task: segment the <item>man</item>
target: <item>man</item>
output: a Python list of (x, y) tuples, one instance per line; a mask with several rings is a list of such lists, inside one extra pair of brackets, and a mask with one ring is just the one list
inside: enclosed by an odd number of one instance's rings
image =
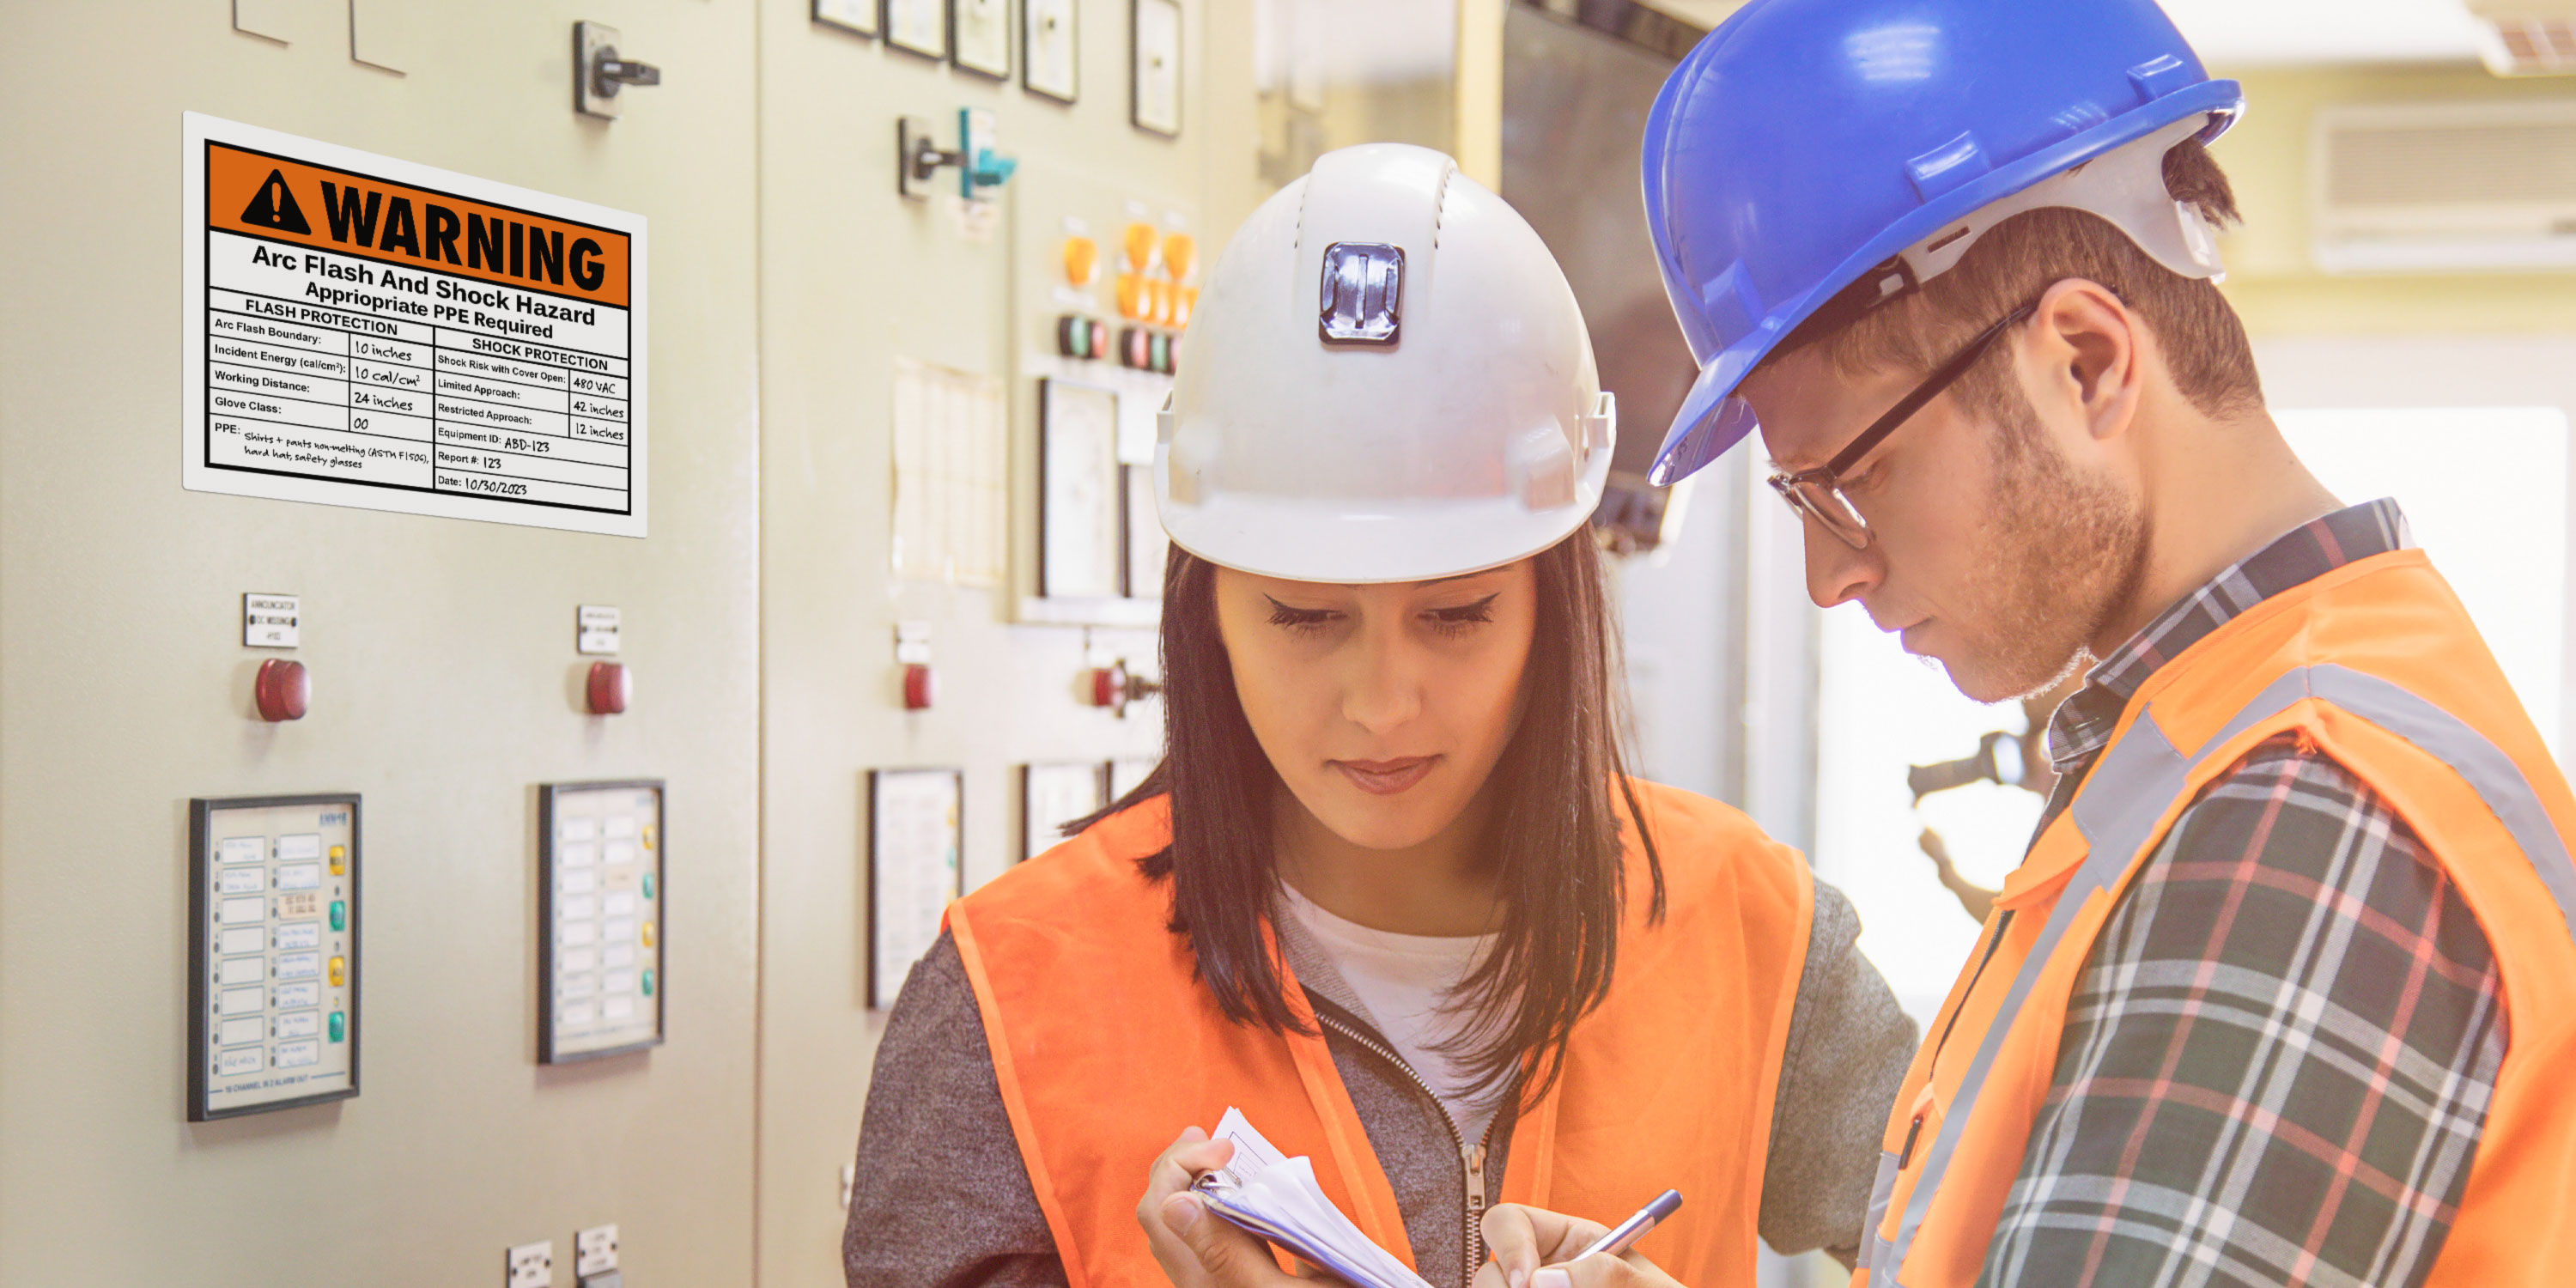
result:
[[(2267, 415), (2243, 330), (2220, 294), (2210, 225), (2235, 219), (2228, 183), (2204, 148), (2242, 108), (2148, 0), (1753, 0), (1677, 67), (1648, 122), (1644, 187), (1663, 273), (1702, 373), (1659, 457), (1657, 482), (1680, 478), (1757, 431), (1804, 526), (1811, 595), (1824, 606), (1856, 601), (1973, 698), (1998, 702), (2084, 670), (2049, 732), (2058, 781), (2045, 820), (1902, 1086), (1886, 1135), (1862, 1269), (1871, 1284), (2528, 1284), (2563, 1282), (2576, 1255), (2576, 1106), (2553, 1085), (2576, 1052), (2576, 801), (2455, 598), (2411, 544), (2393, 501), (2343, 507), (2299, 464)], [(1539, 1271), (1598, 1227), (1509, 1206), (1488, 1215), (1495, 1283), (1583, 1286), (1660, 1281), (1650, 1264), (1595, 1257)]]
[(1811, 595), (1824, 606), (1856, 600), (1971, 697), (1999, 702), (2090, 667), (2049, 731), (2059, 781), (2031, 855), (2011, 881), (1894, 1107), (1863, 1270), (1909, 1288), (1976, 1283), (2520, 1283), (2565, 1277), (2576, 1124), (2541, 1080), (2570, 1052), (2576, 882), (2566, 847), (2576, 803), (2457, 601), (2410, 545), (2394, 502), (2343, 507), (2297, 462), (2267, 415), (2243, 330), (2218, 290), (2210, 226), (2236, 218), (2227, 180), (2203, 147), (2242, 109), (2147, 0), (1757, 0), (1675, 71), (1647, 131), (1647, 202), (1667, 282), (1704, 370), (1657, 468), (1669, 481), (1757, 428), (1805, 525)]

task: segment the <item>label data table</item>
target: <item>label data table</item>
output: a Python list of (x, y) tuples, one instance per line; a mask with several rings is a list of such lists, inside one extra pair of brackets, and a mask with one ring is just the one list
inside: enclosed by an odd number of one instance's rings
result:
[(297, 302), (223, 287), (219, 264), (210, 284), (207, 313), (207, 461), (210, 465), (625, 513), (632, 487), (628, 363), (622, 357)]

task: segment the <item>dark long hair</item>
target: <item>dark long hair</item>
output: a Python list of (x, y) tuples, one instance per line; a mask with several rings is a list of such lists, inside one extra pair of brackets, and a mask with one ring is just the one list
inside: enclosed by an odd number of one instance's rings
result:
[[(1559, 1074), (1571, 1026), (1602, 999), (1612, 979), (1627, 892), (1622, 871), (1622, 826), (1637, 826), (1646, 860), (1650, 924), (1664, 916), (1665, 878), (1625, 769), (1620, 733), (1625, 726), (1614, 624), (1607, 601), (1600, 555), (1588, 531), (1579, 531), (1534, 557), (1536, 616), (1519, 727), (1492, 772), (1492, 813), (1482, 842), (1496, 860), (1501, 910), (1497, 947), (1459, 987), (1457, 1003), (1474, 1017), (1460, 1032), (1489, 1036), (1459, 1053), (1477, 1085), (1487, 1091), (1517, 1082), (1524, 1104), (1535, 1104)], [(1103, 813), (1066, 825), (1067, 834), (1158, 794), (1171, 796), (1172, 845), (1141, 862), (1146, 875), (1172, 883), (1172, 930), (1190, 940), (1200, 977), (1232, 1021), (1308, 1032), (1296, 1017), (1263, 931), (1276, 885), (1271, 811), (1282, 785), (1244, 716), (1216, 618), (1213, 565), (1174, 546), (1167, 562), (1161, 629), (1166, 756), (1149, 777)]]

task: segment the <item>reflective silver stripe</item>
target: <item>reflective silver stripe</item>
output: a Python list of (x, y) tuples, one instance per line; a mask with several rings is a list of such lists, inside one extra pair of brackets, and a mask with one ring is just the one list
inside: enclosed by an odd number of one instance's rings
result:
[(1864, 1224), (1864, 1237), (1857, 1263), (1859, 1268), (1868, 1270), (1874, 1279), (1893, 1280), (1894, 1263), (1886, 1255), (1892, 1245), (1880, 1234), (1899, 1172), (1899, 1154), (1883, 1150), (1876, 1174)]
[(2151, 830), (2164, 805), (2181, 792), (2189, 764), (2144, 712), (2127, 733), (2105, 749), (2070, 808), (2070, 821), (2088, 839), (2090, 854), (2055, 902), (2052, 914), (2024, 960), (1945, 1113), (1939, 1131), (1911, 1191), (1894, 1241), (1887, 1283), (1902, 1288), (1895, 1272), (1908, 1254), (2002, 1044), (2036, 979), (2090, 893), (2118, 879)]
[(2089, 854), (2057, 899), (2045, 926), (2029, 952), (1954, 1095), (1911, 1192), (1892, 1247), (1884, 1248), (1885, 1272), (1873, 1271), (1873, 1281), (1901, 1288), (1896, 1277), (1944, 1176), (1997, 1054), (2031, 988), (2090, 894), (2117, 881), (2156, 834), (2156, 823), (2184, 792), (2192, 766), (2255, 725), (2312, 696), (2379, 725), (2455, 770), (2506, 828), (2562, 912), (2572, 938), (2576, 938), (2576, 863), (2535, 791), (2514, 761), (2480, 733), (2439, 707), (2390, 681), (2337, 665), (2325, 664), (2288, 671), (2263, 690), (2189, 757), (2173, 747), (2147, 708), (2103, 753), (2068, 810), (2068, 820), (2087, 840)]
[(2314, 694), (2336, 706), (2372, 721), (2452, 768), (2506, 828), (2559, 909), (2572, 937), (2576, 939), (2576, 863), (2542, 802), (2514, 760), (2482, 735), (2438, 706), (2385, 679), (2339, 666), (2312, 666)]

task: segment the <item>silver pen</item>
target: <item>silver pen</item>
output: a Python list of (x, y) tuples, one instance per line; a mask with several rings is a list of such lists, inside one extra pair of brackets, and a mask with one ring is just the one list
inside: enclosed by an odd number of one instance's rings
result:
[(1634, 1243), (1681, 1206), (1683, 1199), (1678, 1190), (1668, 1189), (1633, 1215), (1610, 1230), (1572, 1259), (1576, 1261), (1600, 1252), (1616, 1256), (1625, 1254)]

